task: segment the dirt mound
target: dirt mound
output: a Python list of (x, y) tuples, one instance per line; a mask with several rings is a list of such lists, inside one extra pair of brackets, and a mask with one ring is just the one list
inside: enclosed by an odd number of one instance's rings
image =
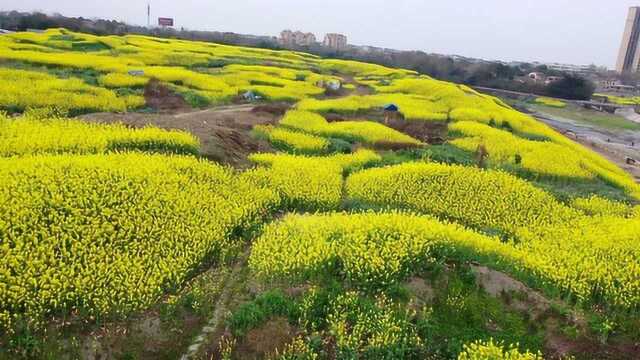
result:
[[(425, 143), (438, 145), (443, 143), (447, 140), (448, 126), (447, 122), (437, 121), (413, 120), (406, 120), (401, 113), (395, 112), (386, 112), (378, 110), (372, 110), (360, 115), (345, 115), (331, 112), (323, 115), (328, 122), (355, 121), (376, 121), (410, 136)], [(385, 150), (397, 150), (415, 147), (415, 145), (409, 144), (402, 144), (381, 142), (375, 147)]]
[(184, 112), (173, 115), (166, 113), (152, 114), (132, 113), (120, 114), (104, 113), (85, 115), (80, 118), (86, 121), (101, 123), (122, 123), (131, 127), (139, 128), (151, 125), (165, 129), (183, 130), (191, 133), (199, 139), (201, 145), (200, 154), (210, 159), (225, 164), (240, 168), (245, 168), (251, 165), (247, 158), (249, 154), (256, 152), (269, 152), (274, 151), (268, 142), (256, 139), (251, 136), (251, 131), (254, 125), (263, 124), (276, 124), (280, 116), (265, 112), (252, 112), (252, 106), (238, 105), (236, 106), (228, 106), (193, 112)]
[[(572, 355), (590, 354), (588, 359), (611, 360), (617, 359), (635, 360), (640, 352), (640, 345), (623, 338), (618, 340), (614, 338), (604, 341), (595, 337), (588, 328), (586, 320), (580, 312), (570, 311), (566, 314), (561, 314), (554, 310), (552, 302), (559, 307), (566, 306), (557, 300), (552, 301), (547, 299), (540, 293), (531, 289), (521, 282), (501, 272), (493, 270), (485, 266), (471, 265), (472, 270), (476, 277), (476, 282), (491, 296), (502, 299), (509, 308), (528, 314), (532, 320), (545, 328), (545, 340), (544, 348), (545, 358), (552, 359), (564, 359)], [(578, 332), (579, 337), (568, 336), (562, 329), (573, 328)]]
[(243, 167), (248, 166), (247, 160), (247, 156), (252, 153), (261, 152), (269, 152), (273, 151), (270, 145), (266, 142), (255, 139), (250, 136), (248, 132), (226, 127), (221, 127), (213, 130), (211, 138), (208, 138), (206, 144), (202, 143), (205, 156), (218, 162), (229, 164), (236, 167)]
[(605, 344), (596, 339), (581, 337), (577, 339), (573, 339), (568, 337), (558, 330), (554, 331), (547, 330), (547, 335), (545, 338), (545, 345), (544, 352), (547, 359), (568, 359), (572, 355), (580, 359), (617, 360), (637, 360), (640, 353), (640, 344), (636, 344), (629, 342), (609, 341)]
[(531, 289), (519, 281), (503, 273), (484, 266), (475, 265), (471, 265), (471, 268), (476, 277), (477, 283), (490, 295), (494, 297), (502, 297), (507, 302), (510, 307), (520, 311), (527, 311), (535, 319), (545, 314), (551, 308), (551, 302), (539, 293)]
[(398, 117), (398, 118), (389, 119), (386, 125), (392, 128), (408, 135), (416, 139), (429, 144), (433, 144), (437, 145), (445, 142), (447, 138), (448, 128), (448, 124), (444, 122), (438, 121), (406, 120)]
[(283, 115), (290, 109), (291, 105), (284, 103), (276, 103), (272, 104), (268, 104), (255, 106), (251, 111), (253, 113), (259, 113), (261, 112), (279, 116)]
[(236, 348), (234, 352), (235, 358), (242, 359), (262, 359), (269, 355), (274, 354), (277, 350), (282, 351), (286, 344), (290, 343), (296, 335), (297, 331), (294, 327), (290, 325), (287, 319), (283, 317), (277, 317), (270, 320), (262, 326), (258, 328), (250, 330)]
[(175, 93), (156, 79), (151, 79), (145, 87), (144, 94), (146, 105), (151, 108), (160, 111), (170, 111), (190, 109), (191, 108), (181, 95)]

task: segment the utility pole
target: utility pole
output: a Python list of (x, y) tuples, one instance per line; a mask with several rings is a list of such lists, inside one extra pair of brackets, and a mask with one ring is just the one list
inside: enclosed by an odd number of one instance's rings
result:
[(150, 3), (148, 3), (147, 10), (147, 26), (149, 29), (151, 25), (150, 18)]

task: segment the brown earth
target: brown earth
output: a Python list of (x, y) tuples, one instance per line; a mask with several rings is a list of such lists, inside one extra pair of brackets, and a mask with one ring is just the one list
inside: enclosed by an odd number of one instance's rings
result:
[[(508, 302), (509, 307), (519, 311), (527, 311), (533, 319), (537, 319), (549, 310), (552, 303), (539, 293), (529, 288), (521, 282), (501, 272), (493, 270), (485, 266), (471, 265), (471, 269), (475, 276), (477, 284), (488, 294), (494, 297), (501, 297)], [(520, 296), (509, 296), (514, 293)]]
[[(540, 293), (530, 288), (523, 283), (502, 272), (491, 269), (485, 266), (470, 264), (471, 270), (475, 276), (476, 285), (489, 295), (500, 300), (506, 308), (528, 315), (531, 323), (543, 327), (545, 335), (543, 351), (546, 359), (566, 359), (573, 355), (576, 360), (640, 360), (640, 344), (636, 344), (624, 338), (616, 337), (610, 337), (606, 342), (602, 342), (590, 329), (584, 315), (578, 310), (571, 310), (571, 307), (558, 300), (549, 300)], [(426, 305), (432, 303), (436, 295), (435, 288), (436, 284), (417, 275), (408, 279), (404, 284), (409, 291), (411, 301), (410, 305), (413, 310), (418, 311)], [(563, 328), (575, 328), (578, 336), (574, 338), (563, 333)], [(567, 309), (567, 313), (560, 313), (554, 309), (554, 304), (559, 308)], [(446, 270), (443, 276), (448, 276)]]
[(416, 139), (429, 144), (441, 144), (445, 142), (447, 138), (448, 129), (448, 125), (446, 122), (436, 121), (418, 121), (406, 120), (400, 117), (393, 117), (388, 119), (386, 125), (394, 129), (411, 136)]
[(127, 113), (123, 114), (103, 113), (90, 114), (81, 116), (82, 120), (98, 123), (121, 123), (134, 128), (141, 128), (150, 125), (165, 129), (183, 130), (189, 132), (198, 138), (201, 144), (201, 154), (212, 160), (235, 167), (244, 168), (250, 165), (247, 156), (252, 153), (273, 151), (268, 142), (253, 138), (250, 133), (254, 125), (265, 124), (276, 124), (280, 119), (286, 108), (284, 104), (254, 106), (249, 104), (218, 107), (199, 111), (187, 111), (168, 113)]
[(168, 88), (156, 79), (151, 79), (145, 87), (144, 92), (145, 101), (147, 106), (157, 111), (165, 111), (188, 110), (192, 107), (186, 102), (182, 96), (173, 92)]
[[(529, 314), (532, 320), (538, 323), (544, 323), (545, 333), (545, 356), (549, 359), (564, 359), (571, 355), (576, 355), (577, 359), (620, 360), (640, 359), (640, 345), (617, 339), (610, 339), (605, 343), (594, 337), (588, 327), (587, 322), (582, 314), (572, 311), (565, 315), (556, 314), (552, 307), (552, 302), (562, 306), (562, 302), (548, 300), (540, 293), (531, 289), (521, 282), (504, 273), (490, 269), (484, 266), (472, 265), (471, 268), (476, 277), (477, 282), (489, 295), (502, 299), (509, 308)], [(576, 328), (580, 335), (576, 338), (571, 338), (561, 332), (561, 326), (571, 326)]]
[(544, 352), (547, 359), (556, 359), (560, 360), (569, 358), (572, 354), (576, 360), (636, 360), (640, 359), (640, 344), (611, 340), (604, 344), (596, 339), (587, 338), (583, 336), (576, 339), (571, 339), (561, 333), (556, 329), (548, 328), (545, 340), (545, 347)]
[(296, 328), (290, 325), (287, 319), (283, 317), (275, 317), (260, 327), (250, 330), (234, 350), (234, 358), (241, 359), (264, 359), (267, 355), (271, 355), (278, 351), (282, 352), (285, 346), (293, 340), (299, 331)]
[(343, 82), (346, 84), (351, 84), (355, 86), (355, 90), (351, 91), (352, 92), (348, 95), (371, 95), (375, 93), (375, 90), (371, 87), (370, 86), (359, 83), (351, 76), (343, 76)]
[(267, 113), (280, 116), (284, 115), (291, 107), (291, 105), (286, 103), (272, 103), (270, 104), (258, 105), (254, 107), (251, 111), (253, 113)]
[[(401, 113), (395, 112), (387, 112), (380, 110), (370, 110), (354, 115), (348, 115), (331, 112), (324, 115), (328, 122), (353, 121), (376, 121), (425, 143), (430, 144), (442, 144), (447, 140), (448, 126), (447, 122), (438, 121), (406, 120)], [(407, 144), (392, 144), (381, 142), (377, 148), (388, 150), (396, 150), (400, 148), (415, 147), (415, 145)]]

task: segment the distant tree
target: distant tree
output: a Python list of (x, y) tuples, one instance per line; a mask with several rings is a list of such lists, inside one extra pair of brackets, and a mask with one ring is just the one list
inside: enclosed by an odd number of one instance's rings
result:
[[(368, 62), (390, 67), (405, 68), (443, 80), (477, 86), (489, 87), (524, 92), (573, 98), (588, 98), (591, 92), (589, 84), (574, 80), (566, 74), (548, 69), (545, 65), (536, 66), (526, 63), (515, 66), (511, 66), (495, 62), (485, 62), (462, 58), (431, 54), (420, 51), (378, 51), (364, 52), (356, 48), (337, 51), (318, 45), (302, 48), (292, 48), (296, 50), (304, 50), (319, 56)], [(122, 35), (128, 33), (213, 42), (226, 44), (274, 49), (282, 48), (274, 38), (249, 36), (226, 32), (204, 31), (190, 31), (184, 28), (176, 29), (147, 28), (104, 19), (91, 19), (67, 17), (57, 14), (50, 16), (40, 13), (23, 13), (12, 11), (10, 12), (0, 12), (0, 28), (23, 31), (29, 28), (42, 29), (61, 27), (74, 31), (103, 35), (110, 34)], [(533, 71), (540, 71), (547, 75), (564, 76), (568, 78), (567, 83), (559, 83), (548, 89), (541, 85), (528, 82), (517, 81), (517, 77), (524, 76)], [(628, 75), (624, 81), (633, 85), (640, 79), (633, 75)]]
[(577, 75), (567, 74), (564, 78), (547, 86), (547, 92), (550, 96), (575, 100), (589, 100), (595, 91), (595, 85), (591, 82)]
[(549, 70), (547, 65), (537, 65), (533, 70), (533, 71), (546, 73)]

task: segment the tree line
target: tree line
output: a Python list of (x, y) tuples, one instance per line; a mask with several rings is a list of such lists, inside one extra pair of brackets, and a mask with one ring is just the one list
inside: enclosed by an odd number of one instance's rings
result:
[[(422, 51), (375, 51), (365, 52), (354, 46), (338, 51), (318, 45), (308, 47), (294, 48), (321, 56), (368, 62), (391, 67), (405, 68), (443, 80), (474, 86), (480, 86), (571, 99), (590, 99), (595, 89), (594, 83), (578, 75), (551, 70), (546, 67), (526, 63), (513, 66), (497, 62), (479, 61), (427, 53)], [(192, 31), (184, 29), (162, 28), (151, 28), (126, 24), (118, 21), (77, 17), (66, 17), (58, 14), (50, 15), (36, 12), (30, 13), (13, 11), (0, 13), (0, 28), (15, 31), (24, 31), (28, 29), (42, 29), (63, 27), (73, 31), (89, 33), (97, 35), (109, 35), (138, 34), (222, 43), (226, 44), (276, 49), (282, 48), (275, 37), (246, 35), (227, 32), (203, 31)], [(529, 81), (522, 81), (530, 72), (541, 72), (549, 76), (560, 76), (562, 80), (546, 85)]]

